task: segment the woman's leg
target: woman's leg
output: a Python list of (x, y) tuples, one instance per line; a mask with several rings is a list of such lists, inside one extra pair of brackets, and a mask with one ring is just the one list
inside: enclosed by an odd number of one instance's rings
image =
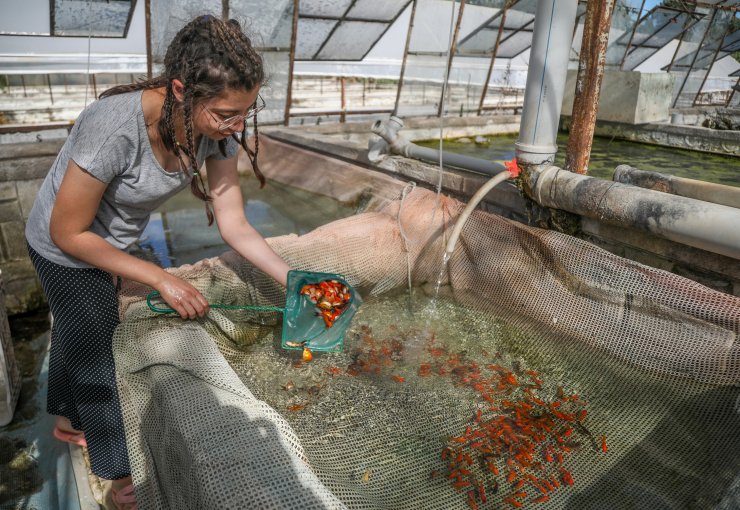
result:
[(115, 379), (115, 370), (112, 351), (112, 337), (118, 322), (118, 299), (111, 275), (101, 270), (69, 268), (52, 263), (30, 249), (30, 253), (48, 300), (54, 319), (49, 374), (49, 396), (48, 407), (51, 413), (67, 417), (75, 429), (84, 430), (93, 473), (106, 480), (126, 480), (131, 476), (120, 405)]

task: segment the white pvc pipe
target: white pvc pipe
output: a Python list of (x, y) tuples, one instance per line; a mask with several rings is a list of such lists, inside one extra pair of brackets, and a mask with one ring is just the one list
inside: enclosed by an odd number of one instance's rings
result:
[(552, 166), (539, 170), (532, 191), (532, 197), (542, 206), (566, 211), (614, 225), (648, 232), (658, 237), (736, 259), (740, 259), (740, 209), (638, 187), (627, 184), (617, 183), (574, 173)]
[(578, 0), (539, 0), (535, 16), (526, 87), (518, 140), (515, 145), (518, 163), (537, 165), (553, 161), (557, 148), (556, 140), (564, 92)]

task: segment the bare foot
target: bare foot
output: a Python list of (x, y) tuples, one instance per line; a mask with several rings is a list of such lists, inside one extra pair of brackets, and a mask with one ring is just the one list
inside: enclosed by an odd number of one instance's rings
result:
[(131, 476), (118, 480), (106, 481), (106, 482), (110, 483), (110, 492), (106, 502), (106, 507), (118, 510), (136, 510), (137, 507), (132, 482)]
[(55, 427), (64, 432), (69, 432), (75, 434), (82, 434), (83, 432), (74, 428), (72, 425), (70, 420), (65, 417), (61, 416), (56, 416)]

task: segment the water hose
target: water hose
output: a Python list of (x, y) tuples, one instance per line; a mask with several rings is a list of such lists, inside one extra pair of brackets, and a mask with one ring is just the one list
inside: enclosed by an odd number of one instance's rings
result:
[(458, 218), (453, 229), (445, 250), (444, 261), (447, 262), (451, 257), (463, 227), (472, 212), (491, 189), (508, 179), (517, 177), (520, 171), (515, 159), (505, 163), (506, 170), (496, 175), (485, 183), (471, 198), (461, 214)]

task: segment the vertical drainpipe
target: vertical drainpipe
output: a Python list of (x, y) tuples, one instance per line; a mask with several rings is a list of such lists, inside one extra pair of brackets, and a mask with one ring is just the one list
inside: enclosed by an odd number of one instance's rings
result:
[(524, 100), (519, 137), (516, 143), (517, 161), (525, 165), (537, 165), (553, 161), (557, 149), (556, 140), (561, 109), (578, 0), (540, 0), (537, 5)]
[(606, 51), (614, 6), (614, 0), (607, 0), (600, 2), (590, 2), (587, 7), (575, 91), (570, 132), (568, 138), (565, 165), (565, 169), (581, 174), (586, 174), (591, 150), (606, 56)]

